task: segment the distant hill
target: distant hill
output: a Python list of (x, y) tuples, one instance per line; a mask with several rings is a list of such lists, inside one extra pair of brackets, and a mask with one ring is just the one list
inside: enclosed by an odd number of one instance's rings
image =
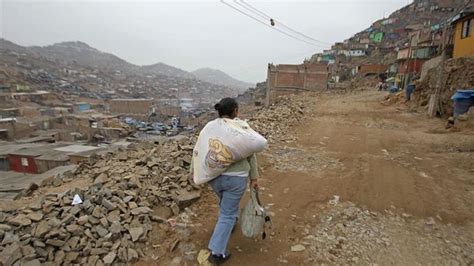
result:
[(242, 90), (246, 90), (251, 87), (254, 87), (254, 84), (253, 84), (238, 80), (219, 70), (208, 68), (201, 68), (191, 72), (193, 74), (199, 79), (212, 83), (229, 87), (237, 88)]
[(0, 39), (0, 49), (4, 50), (8, 50), (16, 52), (26, 52), (26, 50), (25, 48), (14, 43), (5, 39), (1, 38)]
[(160, 62), (152, 65), (148, 65), (144, 66), (141, 67), (141, 71), (146, 74), (147, 73), (166, 75), (168, 76), (184, 78), (195, 78), (195, 76), (188, 72), (184, 70), (165, 64)]
[(31, 51), (43, 57), (60, 63), (71, 64), (75, 64), (86, 67), (91, 67), (103, 69), (113, 69), (123, 71), (134, 71), (138, 70), (138, 66), (132, 64), (112, 54), (103, 52), (96, 49), (83, 42), (76, 41), (74, 42), (62, 42), (47, 46), (38, 46), (26, 47)]
[(33, 53), (58, 63), (66, 65), (74, 64), (84, 67), (90, 67), (99, 69), (118, 70), (125, 73), (134, 74), (144, 74), (163, 75), (173, 77), (188, 79), (199, 79), (207, 82), (240, 90), (254, 86), (252, 84), (243, 82), (233, 78), (221, 71), (208, 68), (199, 69), (191, 73), (182, 69), (162, 63), (158, 63), (150, 65), (140, 66), (130, 63), (112, 54), (104, 52), (92, 47), (85, 43), (80, 41), (62, 42), (47, 46), (39, 46), (23, 47), (2, 39), (1, 41), (2, 47), (19, 52), (28, 52)]

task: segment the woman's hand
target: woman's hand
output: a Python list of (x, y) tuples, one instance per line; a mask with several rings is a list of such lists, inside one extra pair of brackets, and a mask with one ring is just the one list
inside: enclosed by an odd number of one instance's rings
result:
[(259, 185), (258, 184), (258, 180), (256, 179), (251, 179), (250, 182), (250, 188), (253, 188), (258, 189)]

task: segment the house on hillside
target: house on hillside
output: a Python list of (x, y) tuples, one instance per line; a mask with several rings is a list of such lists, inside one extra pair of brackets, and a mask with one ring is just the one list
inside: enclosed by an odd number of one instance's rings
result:
[(366, 56), (367, 54), (365, 50), (363, 49), (350, 49), (348, 50), (342, 50), (338, 51), (338, 54), (343, 54), (348, 57), (355, 57)]
[(383, 39), (384, 35), (384, 32), (372, 32), (369, 36), (369, 37), (372, 41), (376, 43), (380, 43)]
[(452, 22), (455, 28), (454, 39), (454, 43), (453, 58), (465, 57), (466, 56), (474, 56), (474, 33), (473, 35), (474, 27), (474, 12), (471, 8), (471, 10), (465, 10), (456, 15), (453, 19)]

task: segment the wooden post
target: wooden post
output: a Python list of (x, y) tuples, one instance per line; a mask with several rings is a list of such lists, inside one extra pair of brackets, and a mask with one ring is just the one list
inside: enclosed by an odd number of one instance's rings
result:
[(438, 74), (437, 85), (435, 91), (435, 93), (430, 96), (430, 98), (428, 112), (429, 117), (435, 117), (438, 112), (442, 113), (441, 112), (440, 100), (439, 96), (442, 88), (443, 74), (443, 68), (446, 58), (446, 46), (447, 26), (446, 21), (444, 26), (443, 24), (442, 38), (441, 53), (441, 61), (438, 67)]

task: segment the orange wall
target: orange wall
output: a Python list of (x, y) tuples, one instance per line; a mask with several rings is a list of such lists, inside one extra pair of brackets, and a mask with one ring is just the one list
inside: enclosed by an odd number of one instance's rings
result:
[(474, 56), (474, 29), (472, 24), (471, 26), (471, 36), (467, 37), (468, 38), (461, 39), (462, 29), (462, 22), (470, 18), (473, 18), (474, 16), (469, 16), (464, 19), (460, 20), (456, 23), (454, 42), (454, 46), (453, 57), (455, 58), (467, 56)]

